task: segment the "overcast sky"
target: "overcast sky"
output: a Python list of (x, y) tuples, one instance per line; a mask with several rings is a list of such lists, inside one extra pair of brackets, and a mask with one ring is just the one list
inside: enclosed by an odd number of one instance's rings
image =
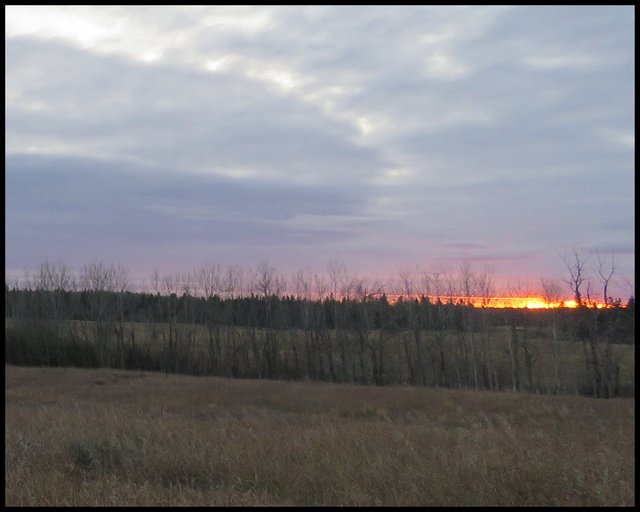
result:
[[(561, 276), (566, 272), (560, 254), (572, 246), (615, 252), (616, 272), (630, 280), (634, 275), (635, 19), (633, 7), (471, 7), (391, 6), (177, 7), (30, 7), (6, 7), (6, 274), (16, 275), (45, 261), (63, 261), (75, 268), (96, 260), (125, 265), (134, 277), (147, 277), (152, 270), (177, 271), (208, 263), (255, 265), (265, 259), (282, 271), (323, 270), (334, 257), (360, 273), (383, 276), (411, 266), (456, 265), (463, 259), (479, 269), (489, 266), (501, 281)], [(616, 293), (628, 297), (629, 287), (619, 278)]]

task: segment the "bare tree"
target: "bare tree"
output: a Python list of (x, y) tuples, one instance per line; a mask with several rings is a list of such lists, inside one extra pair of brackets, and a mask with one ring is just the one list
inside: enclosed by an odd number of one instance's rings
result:
[(161, 289), (161, 276), (157, 269), (154, 269), (149, 276), (149, 284), (150, 290), (155, 291), (156, 295), (160, 293)]
[(29, 269), (24, 269), (24, 275), (23, 279), (24, 285), (24, 289), (27, 291), (32, 291), (36, 289), (36, 282)]
[[(592, 379), (592, 390), (595, 398), (601, 395), (602, 377), (600, 365), (600, 359), (597, 346), (597, 316), (595, 312), (590, 316), (588, 311), (584, 311), (579, 315), (576, 330), (582, 343), (587, 373)], [(571, 254), (564, 258), (565, 264), (569, 273), (570, 278), (566, 280), (574, 294), (575, 300), (579, 307), (585, 305), (580, 290), (580, 286), (586, 282), (587, 286), (587, 304), (590, 300), (589, 294), (590, 288), (590, 284), (585, 274), (585, 269), (588, 259), (588, 255), (583, 254), (580, 250), (573, 248)], [(590, 356), (587, 347), (587, 339), (589, 344)]]
[[(418, 267), (416, 270), (419, 277), (421, 301), (425, 297), (432, 305), (426, 308), (427, 315), (420, 327), (425, 329), (431, 336), (427, 336), (427, 342), (432, 341), (426, 346), (430, 353), (433, 367), (434, 382), (436, 386), (446, 386), (451, 385), (447, 369), (445, 354), (445, 335), (446, 325), (443, 318), (443, 312), (445, 308), (442, 303), (443, 283), (442, 275), (444, 271), (441, 264), (436, 264), (430, 271), (426, 270), (422, 270)], [(434, 309), (436, 314), (436, 319), (434, 319)], [(419, 310), (424, 311), (422, 307)]]
[[(46, 361), (48, 365), (55, 360), (64, 359), (64, 354), (60, 354), (62, 350), (61, 340), (64, 330), (70, 326), (62, 325), (64, 298), (64, 292), (70, 290), (73, 279), (72, 271), (65, 263), (51, 263), (47, 259), (38, 269), (32, 283), (41, 301), (43, 317), (47, 319), (46, 325), (39, 326), (45, 333), (43, 337)], [(55, 339), (55, 348), (50, 349), (50, 336)]]
[[(446, 299), (446, 307), (438, 306), (442, 312), (441, 319), (442, 330), (452, 330), (456, 329), (456, 308), (453, 307), (458, 297), (464, 293), (460, 291), (459, 284), (459, 279), (451, 268), (447, 266), (439, 265), (432, 274), (436, 291), (440, 295), (437, 291), (438, 289), (438, 283), (442, 283), (442, 294)], [(454, 369), (458, 383), (458, 387), (462, 388), (463, 384), (467, 385), (468, 379), (463, 380), (460, 366), (460, 362), (464, 361), (465, 366), (468, 370), (468, 349), (464, 329), (462, 335), (459, 339), (457, 356), (453, 356)]]
[(162, 276), (161, 281), (162, 286), (164, 292), (168, 295), (177, 295), (181, 285), (181, 277), (179, 273), (174, 273), (170, 272)]
[[(521, 384), (520, 371), (520, 348), (523, 348), (525, 355), (525, 364), (528, 383), (531, 391), (533, 383), (532, 367), (533, 365), (533, 356), (529, 349), (528, 343), (526, 315), (521, 314), (516, 308), (505, 309), (505, 314), (508, 315), (511, 331), (509, 350), (511, 362), (511, 374), (513, 391), (520, 391)], [(509, 282), (507, 294), (512, 297), (518, 298), (529, 294), (529, 285), (519, 279), (514, 282)], [(518, 319), (522, 319), (523, 323), (522, 335), (518, 337)]]
[(48, 292), (69, 290), (72, 279), (72, 273), (70, 267), (63, 263), (52, 264), (48, 260), (39, 266), (37, 278), (38, 287), (44, 291)]
[(198, 283), (196, 279), (196, 271), (189, 271), (187, 272), (183, 272), (178, 274), (179, 290), (181, 290), (183, 295), (190, 296), (197, 296), (198, 292)]
[(473, 306), (472, 299), (475, 293), (476, 281), (477, 278), (468, 261), (463, 261), (459, 267), (459, 285), (463, 295), (463, 322), (464, 326), (462, 339), (466, 353), (465, 332), (468, 331), (471, 348), (472, 365), (474, 388), (479, 390), (478, 357), (474, 334), (473, 321)]
[(313, 277), (313, 282), (315, 293), (315, 298), (321, 301), (325, 299), (329, 288), (328, 284), (324, 275), (314, 274)]
[(599, 249), (597, 249), (596, 253), (598, 264), (595, 269), (603, 285), (603, 297), (605, 306), (609, 305), (612, 301), (608, 294), (608, 287), (615, 271), (615, 255), (613, 249), (611, 249), (610, 258), (610, 265), (608, 261), (608, 257), (600, 253)]
[[(333, 359), (333, 354), (323, 354), (325, 348), (332, 349), (331, 336), (324, 308), (321, 303), (329, 300), (332, 304), (333, 324), (336, 340), (340, 340), (340, 325), (338, 317), (338, 305), (336, 296), (338, 284), (336, 280), (335, 286), (329, 284), (325, 273), (320, 274), (314, 273), (312, 278), (314, 299), (319, 302), (315, 304), (309, 304), (310, 323), (308, 352), (309, 356), (307, 362), (308, 374), (310, 378), (323, 378), (327, 373), (331, 379), (331, 368), (334, 364), (329, 362), (329, 358)], [(324, 359), (327, 361), (327, 370), (325, 371)], [(344, 372), (341, 378), (345, 379)]]
[(483, 307), (489, 307), (495, 295), (494, 271), (486, 266), (481, 273), (480, 271), (476, 276), (475, 285), (476, 291)]
[(251, 292), (254, 292), (252, 287), (255, 280), (253, 271), (250, 268), (246, 273), (243, 268), (237, 265), (231, 265), (226, 267), (226, 272), (224, 273), (223, 284), (223, 290), (227, 297), (232, 299), (244, 295), (245, 291), (245, 282), (248, 282)]
[(38, 272), (35, 278), (35, 288), (45, 293), (44, 296), (48, 298), (49, 305), (45, 307), (50, 311), (46, 314), (51, 317), (55, 322), (56, 328), (56, 334), (60, 336), (60, 318), (62, 314), (61, 310), (63, 302), (62, 297), (63, 293), (71, 289), (74, 282), (72, 271), (67, 265), (61, 262), (57, 263), (50, 263), (48, 260), (39, 266)]
[[(129, 291), (131, 284), (129, 276), (129, 271), (120, 263), (115, 266), (111, 265), (110, 270), (112, 278), (112, 287), (115, 295), (117, 316), (117, 322), (115, 326), (115, 332), (117, 343), (117, 350), (121, 369), (125, 369), (125, 325), (124, 320), (127, 295), (125, 294)], [(130, 336), (132, 344), (130, 351), (130, 358), (135, 356), (135, 338), (132, 327), (130, 332)]]
[[(355, 328), (358, 345), (358, 355), (360, 375), (360, 382), (368, 383), (368, 373), (366, 370), (366, 350), (368, 347), (371, 351), (369, 340), (369, 334), (371, 327), (368, 315), (368, 310), (366, 306), (367, 301), (370, 297), (369, 281), (365, 278), (355, 277), (349, 284), (349, 290), (353, 290), (354, 299), (355, 301), (354, 308), (357, 313), (357, 317), (358, 321), (355, 322)], [(351, 291), (347, 291), (346, 296), (349, 297)]]
[[(612, 342), (618, 317), (616, 315), (616, 319), (608, 324), (604, 353), (603, 370), (603, 393), (608, 397), (614, 396), (617, 391), (617, 383), (619, 376), (619, 363), (614, 357), (612, 349)], [(615, 271), (615, 255), (613, 249), (611, 249), (610, 258), (610, 263), (605, 255), (601, 255), (599, 250), (595, 250), (598, 262), (597, 268), (595, 269), (602, 283), (604, 300), (605, 307), (617, 304), (608, 294), (608, 288)]]
[(111, 273), (113, 277), (113, 291), (120, 293), (123, 293), (130, 290), (132, 285), (131, 280), (128, 269), (126, 269), (121, 263), (111, 267)]
[(189, 272), (183, 272), (180, 276), (180, 283), (182, 292), (183, 310), (182, 318), (183, 322), (190, 321), (190, 326), (186, 331), (187, 346), (183, 352), (185, 359), (186, 369), (193, 372), (193, 358), (197, 345), (197, 333), (195, 304), (193, 298), (199, 296), (199, 281), (197, 278), (197, 269)]
[[(247, 271), (239, 265), (230, 265), (225, 268), (222, 280), (222, 292), (226, 298), (224, 316), (224, 321), (226, 325), (226, 336), (228, 348), (225, 359), (226, 363), (223, 367), (227, 376), (240, 376), (240, 369), (243, 364), (246, 371), (249, 367), (249, 353), (245, 344), (239, 342), (243, 339), (240, 335), (239, 329), (236, 325), (235, 318), (237, 310), (236, 298), (244, 296), (246, 292), (253, 293), (255, 277), (251, 268)], [(255, 340), (255, 323), (252, 315), (251, 318), (250, 331)], [(250, 315), (254, 314), (253, 310)]]
[(310, 300), (312, 293), (311, 289), (312, 285), (312, 280), (309, 272), (301, 269), (296, 271), (293, 277), (293, 282), (297, 299), (305, 300)]
[[(295, 275), (294, 279), (296, 294), (300, 303), (301, 322), (304, 334), (304, 354), (306, 365), (306, 376), (309, 377), (315, 373), (312, 363), (314, 359), (313, 354), (314, 350), (313, 345), (313, 335), (311, 327), (312, 323), (312, 306), (311, 302), (312, 288), (312, 278), (309, 272), (302, 270), (298, 270)], [(300, 369), (297, 357), (297, 352), (294, 352), (296, 366), (296, 370), (300, 372)]]
[(179, 371), (180, 367), (180, 362), (177, 356), (179, 350), (178, 348), (179, 342), (177, 330), (177, 293), (180, 287), (180, 275), (177, 273), (167, 273), (161, 277), (161, 283), (165, 293), (168, 297), (168, 328), (169, 330), (167, 344), (167, 351), (164, 362), (166, 369)]
[(469, 262), (465, 260), (459, 265), (459, 286), (463, 296), (463, 300), (466, 305), (471, 305), (476, 285), (476, 281), (477, 277), (473, 271)]
[(207, 304), (205, 316), (208, 333), (209, 365), (212, 373), (217, 374), (221, 373), (221, 342), (220, 323), (216, 316), (217, 310), (216, 306), (213, 302), (214, 297), (218, 297), (223, 289), (223, 274), (220, 264), (211, 263), (196, 270), (196, 277), (199, 287), (202, 291)]
[(413, 271), (406, 269), (402, 269), (398, 271), (399, 285), (399, 293), (408, 299), (412, 298), (416, 292), (415, 287), (415, 276)]
[(635, 288), (634, 277), (622, 276), (621, 278), (623, 282), (627, 285), (628, 289), (629, 297), (628, 303), (629, 302), (635, 297)]
[(487, 319), (487, 310), (495, 296), (494, 271), (488, 267), (486, 267), (476, 275), (475, 283), (476, 293), (481, 302), (482, 308), (480, 314), (482, 322), (483, 338), (483, 343), (482, 347), (483, 351), (483, 359), (486, 371), (490, 389), (499, 389), (499, 381), (497, 373), (496, 365), (494, 364), (490, 340), (491, 339), (489, 323)]
[(443, 292), (442, 285), (442, 279), (443, 271), (440, 266), (436, 266), (431, 272), (429, 277), (429, 281), (431, 285), (431, 289), (437, 301), (441, 301), (441, 297)]
[(359, 278), (356, 272), (351, 271), (345, 268), (342, 273), (339, 290), (338, 290), (340, 295), (342, 299), (350, 300), (354, 298), (354, 294), (355, 288), (358, 283)]
[[(157, 310), (154, 306), (154, 302), (149, 301), (145, 314), (147, 319), (144, 324), (144, 330), (150, 329), (150, 333), (147, 337), (152, 346), (157, 346), (159, 343), (159, 333), (161, 330), (161, 324), (163, 316), (162, 311), (158, 312), (160, 317), (156, 316)], [(159, 298), (162, 290), (162, 275), (155, 269), (149, 274), (147, 287), (149, 291), (155, 293), (155, 296)], [(135, 342), (135, 334), (132, 343), (133, 345)]]
[(576, 304), (580, 307), (584, 304), (581, 287), (587, 279), (585, 275), (585, 267), (588, 260), (588, 255), (583, 254), (580, 250), (574, 247), (569, 254), (562, 255), (562, 258), (566, 266), (569, 273), (569, 278), (565, 280), (573, 293)]
[[(422, 336), (422, 326), (420, 325), (419, 316), (420, 306), (415, 297), (417, 291), (416, 286), (416, 278), (415, 274), (412, 270), (405, 269), (398, 271), (399, 287), (398, 291), (403, 298), (402, 306), (407, 315), (408, 323), (408, 332), (402, 331), (402, 338), (404, 350), (404, 354), (409, 372), (409, 377), (411, 385), (427, 385), (427, 375), (425, 357)], [(412, 356), (413, 352), (411, 345), (415, 346), (415, 361)], [(437, 383), (437, 369), (434, 369), (435, 379)]]
[(328, 262), (329, 281), (330, 291), (334, 299), (338, 300), (338, 292), (340, 284), (343, 280), (346, 272), (345, 266), (335, 258)]
[(90, 293), (90, 320), (94, 321), (95, 333), (95, 339), (98, 355), (98, 363), (101, 367), (110, 363), (106, 358), (109, 352), (109, 336), (108, 321), (109, 299), (110, 292), (115, 292), (115, 284), (116, 272), (113, 266), (109, 267), (100, 261), (85, 265), (82, 269), (80, 277), (80, 288)]
[(553, 278), (540, 278), (540, 283), (542, 290), (543, 294), (543, 298), (545, 302), (548, 306), (553, 308), (553, 306), (561, 303), (562, 295), (562, 288), (560, 284), (557, 279)]
[(269, 297), (274, 291), (276, 276), (276, 269), (269, 264), (268, 261), (264, 260), (257, 266), (257, 279), (256, 283), (257, 291), (265, 298)]
[(277, 372), (278, 352), (277, 333), (275, 326), (273, 315), (276, 304), (272, 299), (277, 292), (278, 280), (276, 269), (269, 264), (267, 260), (263, 260), (256, 268), (256, 290), (261, 295), (264, 302), (264, 310), (266, 327), (264, 334), (262, 347), (263, 365), (263, 370), (265, 378), (274, 378)]
[(275, 279), (274, 294), (276, 297), (281, 298), (288, 292), (288, 279), (286, 274), (277, 272), (276, 273)]
[(556, 279), (550, 278), (541, 278), (540, 282), (543, 293), (543, 298), (546, 304), (551, 308), (550, 313), (552, 324), (552, 339), (554, 359), (555, 381), (555, 390), (558, 395), (561, 391), (562, 387), (561, 383), (562, 375), (561, 361), (562, 357), (560, 344), (557, 331), (557, 313), (556, 304), (560, 303), (562, 296), (562, 287)]
[[(349, 336), (344, 328), (340, 312), (346, 313), (349, 306), (348, 301), (351, 289), (353, 285), (353, 279), (343, 263), (334, 258), (327, 265), (329, 293), (332, 299), (333, 313), (333, 323), (336, 343), (339, 349), (341, 369), (341, 381), (353, 380), (355, 376), (355, 358), (352, 358), (349, 349)], [(335, 369), (333, 360), (332, 341), (329, 332), (323, 332), (320, 339), (327, 364), (326, 364), (330, 378), (334, 380)], [(324, 373), (324, 363), (322, 363), (322, 354), (320, 354), (319, 361), (320, 370)], [(344, 303), (340, 308), (340, 299)]]
[(416, 269), (417, 278), (419, 278), (419, 292), (421, 296), (425, 296), (431, 301), (433, 297), (434, 293), (434, 284), (431, 274), (426, 270), (421, 270), (418, 266)]
[(221, 292), (223, 284), (222, 277), (222, 270), (219, 264), (215, 264), (211, 263), (196, 270), (196, 275), (199, 287), (202, 291), (205, 298), (208, 299)]

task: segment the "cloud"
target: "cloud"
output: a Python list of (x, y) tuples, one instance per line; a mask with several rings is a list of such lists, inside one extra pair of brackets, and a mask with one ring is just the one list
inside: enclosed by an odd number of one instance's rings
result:
[(31, 259), (38, 258), (52, 248), (59, 251), (67, 244), (95, 247), (93, 258), (108, 244), (135, 244), (144, 239), (146, 251), (152, 251), (168, 243), (178, 244), (188, 253), (193, 243), (209, 245), (213, 250), (219, 243), (234, 246), (285, 246), (303, 243), (309, 246), (320, 246), (346, 237), (357, 238), (360, 231), (338, 226), (332, 221), (339, 216), (349, 218), (357, 212), (363, 200), (350, 196), (347, 191), (330, 185), (309, 187), (277, 184), (264, 180), (247, 182), (211, 175), (175, 173), (167, 169), (147, 169), (126, 162), (67, 157), (14, 155), (7, 158), (6, 186), (10, 193), (7, 197), (7, 236), (10, 241), (29, 240)]
[[(234, 75), (220, 75), (169, 66), (140, 67), (118, 57), (95, 58), (92, 54), (65, 45), (22, 40), (13, 42), (7, 53), (7, 62), (14, 70), (8, 82), (8, 90), (18, 99), (7, 107), (7, 121), (13, 129), (6, 143), (8, 152), (40, 151), (54, 153), (107, 156), (114, 153), (125, 159), (150, 164), (158, 162), (196, 171), (229, 174), (224, 168), (245, 168), (245, 174), (268, 175), (272, 178), (319, 183), (327, 179), (358, 179), (364, 171), (369, 175), (375, 172), (385, 161), (375, 150), (350, 143), (348, 128), (319, 116), (305, 104), (265, 92), (263, 87)], [(42, 108), (33, 108), (33, 104), (42, 104)]]
[[(432, 257), (507, 258), (516, 272), (518, 257), (528, 258), (522, 272), (545, 272), (559, 244), (633, 246), (634, 121), (634, 10), (630, 7), (600, 7), (262, 6), (93, 6), (9, 6), (6, 10), (6, 70), (7, 260), (38, 261), (48, 249), (64, 259), (65, 250), (79, 258), (101, 253), (134, 258), (128, 253), (157, 254), (178, 266), (214, 254), (258, 260), (267, 253), (292, 266), (342, 255), (370, 270)], [(632, 273), (633, 261), (621, 255), (620, 267)]]

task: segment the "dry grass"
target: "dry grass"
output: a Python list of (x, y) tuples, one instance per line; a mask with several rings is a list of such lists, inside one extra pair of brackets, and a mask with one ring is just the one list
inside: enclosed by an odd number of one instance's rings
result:
[(634, 403), (632, 399), (597, 400), (588, 398), (447, 390), (242, 380), (117, 371), (6, 366), (5, 505), (482, 505), (635, 505), (634, 427)]

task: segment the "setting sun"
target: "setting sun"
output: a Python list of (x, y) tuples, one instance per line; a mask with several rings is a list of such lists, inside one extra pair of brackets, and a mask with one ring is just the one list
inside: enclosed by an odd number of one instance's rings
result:
[[(431, 302), (437, 302), (439, 300), (444, 303), (451, 302), (458, 304), (469, 304), (481, 309), (483, 307), (490, 308), (540, 309), (571, 308), (577, 308), (579, 304), (573, 299), (564, 300), (557, 302), (547, 302), (541, 297), (492, 297), (488, 298), (478, 297), (451, 296), (439, 296), (413, 295), (412, 298), (419, 299), (426, 296)], [(395, 303), (402, 297), (406, 298), (406, 295), (396, 294), (391, 294), (386, 296), (390, 303)], [(607, 307), (606, 305), (593, 300), (590, 305), (599, 309)]]

